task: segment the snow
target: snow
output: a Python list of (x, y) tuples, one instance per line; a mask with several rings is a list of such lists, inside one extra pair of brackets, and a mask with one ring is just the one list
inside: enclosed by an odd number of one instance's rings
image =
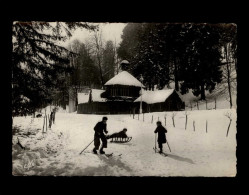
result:
[(122, 85), (131, 86), (142, 87), (140, 86), (144, 87), (141, 82), (136, 79), (136, 78), (126, 71), (122, 71), (122, 72), (118, 74), (104, 84), (107, 85)]
[(92, 98), (93, 102), (102, 102), (106, 101), (106, 98), (101, 98), (101, 95), (104, 91), (105, 93), (105, 90), (93, 89), (92, 90)]
[[(106, 98), (101, 98), (101, 94), (106, 90), (94, 89), (92, 89), (92, 101), (95, 102), (105, 102), (106, 100)], [(78, 104), (84, 103), (88, 103), (89, 99), (89, 93), (78, 93)]]
[[(127, 135), (133, 137), (130, 142), (121, 144), (108, 142), (108, 148), (105, 149), (106, 153), (114, 153), (113, 157), (108, 158), (102, 155), (95, 155), (91, 153), (93, 146), (93, 142), (80, 156), (79, 154), (89, 143), (93, 141), (94, 132), (93, 128), (96, 123), (102, 119), (102, 115), (92, 115), (69, 113), (57, 112), (55, 123), (45, 134), (41, 132), (43, 124), (43, 118), (34, 118), (32, 122), (32, 117), (15, 117), (13, 121), (13, 129), (20, 129), (19, 134), (13, 133), (13, 150), (12, 148), (13, 172), (14, 175), (44, 175), (67, 176), (160, 176), (164, 177), (175, 176), (196, 176), (219, 177), (227, 176), (232, 177), (236, 175), (236, 125), (237, 115), (235, 109), (221, 109), (219, 110), (197, 110), (189, 111), (187, 127), (185, 131), (185, 111), (177, 112), (162, 112), (148, 113), (144, 114), (144, 122), (141, 114), (138, 120), (138, 115), (133, 119), (132, 115), (107, 115), (108, 118), (107, 127), (109, 134), (120, 131), (125, 127), (128, 129)], [(163, 145), (164, 151), (170, 155), (165, 157), (155, 153), (152, 148), (155, 146), (155, 134), (153, 133), (156, 127), (156, 122), (159, 118), (165, 126), (165, 115), (166, 117), (167, 139), (171, 149), (170, 153), (166, 143)], [(227, 128), (229, 124), (229, 120), (225, 115), (227, 112), (232, 114), (232, 121), (228, 137), (226, 137)], [(17, 136), (26, 150), (22, 150), (15, 144), (17, 141)], [(174, 128), (171, 116), (175, 113), (175, 126)], [(206, 134), (206, 119), (208, 122), (208, 130)], [(193, 131), (193, 121), (195, 121), (195, 131)]]
[(126, 60), (122, 60), (120, 64), (124, 64), (122, 63), (126, 64), (128, 64), (130, 63)]
[(143, 90), (142, 94), (143, 95), (139, 97), (133, 102), (140, 102), (142, 97), (142, 101), (148, 104), (152, 104), (161, 102), (165, 102), (168, 97), (173, 93), (174, 89), (170, 89), (166, 90), (151, 91), (147, 91)]
[(87, 103), (89, 100), (89, 93), (79, 93), (77, 94), (78, 96), (78, 104), (85, 103)]
[[(218, 109), (223, 109), (230, 108), (229, 97), (228, 90), (225, 91), (223, 95), (218, 92), (222, 89), (226, 89), (226, 84), (220, 83), (222, 84), (217, 84), (217, 86), (215, 90), (211, 93), (207, 90), (205, 90), (206, 98), (208, 106), (208, 109), (214, 109), (215, 107), (215, 98), (217, 102), (216, 107)], [(177, 93), (182, 100), (184, 103), (185, 101), (185, 106), (190, 108), (190, 104), (192, 104), (193, 109), (197, 109), (196, 102), (198, 101), (200, 111), (201, 110), (205, 110), (206, 108), (206, 101), (200, 101), (200, 96), (197, 97), (193, 95), (192, 90), (193, 89), (189, 89), (189, 92), (183, 95), (179, 92), (177, 92)], [(237, 107), (237, 91), (234, 89), (232, 89), (232, 100), (233, 108), (236, 109)], [(175, 83), (173, 82), (171, 83), (170, 84), (168, 88), (166, 85), (164, 89), (174, 89), (175, 87)]]
[(20, 95), (20, 98), (23, 100), (21, 101), (22, 103), (29, 102), (30, 102), (30, 99), (27, 97), (23, 95)]

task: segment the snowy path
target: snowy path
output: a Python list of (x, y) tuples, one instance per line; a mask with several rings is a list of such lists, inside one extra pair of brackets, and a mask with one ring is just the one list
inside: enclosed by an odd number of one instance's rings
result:
[[(164, 123), (164, 117), (165, 113), (153, 113), (145, 114), (143, 123), (141, 114), (139, 121), (136, 115), (134, 120), (131, 115), (108, 115), (108, 120), (107, 127), (110, 134), (122, 130), (125, 126), (128, 130), (127, 134), (134, 138), (128, 143), (109, 143), (105, 153), (114, 153), (113, 157), (108, 158), (102, 155), (97, 155), (91, 154), (93, 143), (80, 155), (79, 154), (93, 139), (93, 126), (103, 117), (99, 115), (89, 115), (77, 114), (57, 113), (56, 118), (56, 124), (52, 126), (52, 130), (49, 130), (45, 138), (35, 143), (32, 139), (28, 142), (22, 139), (22, 143), (30, 143), (31, 150), (53, 144), (50, 148), (54, 147), (56, 152), (37, 158), (38, 163), (29, 170), (24, 172), (26, 175), (62, 175), (69, 176), (73, 175), (84, 176), (234, 176), (236, 172), (236, 110), (206, 110), (202, 111), (191, 111), (189, 116), (187, 129), (185, 131), (185, 117), (184, 112), (177, 112), (175, 119), (176, 128), (173, 125), (171, 117), (172, 113), (168, 112), (167, 115), (166, 126), (168, 130), (167, 136), (172, 152), (169, 152), (167, 144), (164, 144), (164, 151), (169, 154), (167, 158), (154, 152), (153, 148), (155, 144), (155, 135), (153, 132), (156, 127), (155, 123), (158, 118)], [(223, 114), (231, 111), (233, 118), (228, 137), (225, 136), (229, 121)], [(14, 124), (27, 128), (24, 117), (19, 117), (14, 120)], [(13, 166), (21, 173), (20, 159), (14, 157)], [(35, 119), (33, 126), (37, 128), (42, 126), (42, 119)], [(206, 120), (208, 120), (208, 132), (205, 131)], [(193, 132), (193, 119), (195, 123), (196, 128)], [(154, 120), (151, 124), (152, 115)], [(30, 122), (30, 118), (25, 120)], [(38, 137), (39, 133), (35, 136)]]

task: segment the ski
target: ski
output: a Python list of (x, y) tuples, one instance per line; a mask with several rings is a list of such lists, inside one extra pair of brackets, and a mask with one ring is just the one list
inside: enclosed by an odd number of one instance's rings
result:
[(123, 154), (115, 155), (113, 154), (115, 153), (109, 153), (105, 154), (107, 153), (103, 154), (98, 153), (96, 154), (92, 152), (88, 151), (84, 153), (97, 155), (104, 156), (105, 156), (109, 158), (110, 157), (116, 157), (114, 156), (119, 157), (123, 156), (121, 155)]
[(105, 156), (110, 157), (121, 157), (122, 155), (123, 154), (115, 155), (112, 153), (108, 154), (104, 154)]
[(153, 150), (157, 152), (155, 153), (157, 153), (162, 154), (160, 155), (167, 157), (165, 156), (169, 156), (167, 154), (163, 152), (161, 153), (159, 153), (159, 150), (158, 149), (153, 147)]
[(104, 154), (105, 156), (109, 158), (109, 157), (113, 156), (113, 153), (109, 153), (111, 154)]

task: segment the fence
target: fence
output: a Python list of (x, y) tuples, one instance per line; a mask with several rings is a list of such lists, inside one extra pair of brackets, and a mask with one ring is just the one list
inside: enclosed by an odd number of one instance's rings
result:
[(186, 102), (185, 110), (208, 110), (217, 109), (218, 107), (218, 106), (216, 98), (215, 100), (207, 100), (197, 101), (199, 100), (193, 101), (189, 101), (187, 104)]

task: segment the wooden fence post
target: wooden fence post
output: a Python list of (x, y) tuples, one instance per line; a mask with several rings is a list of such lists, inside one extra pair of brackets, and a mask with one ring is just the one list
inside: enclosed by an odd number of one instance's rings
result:
[(48, 126), (47, 122), (48, 118), (47, 120), (47, 114), (46, 117), (46, 133), (47, 131), (47, 126)]
[(206, 133), (207, 133), (208, 121), (206, 119)]
[(185, 129), (186, 131), (187, 123), (187, 118), (188, 120), (187, 115), (186, 113), (186, 120), (185, 125)]
[(226, 138), (228, 136), (229, 130), (232, 120), (231, 118), (229, 124), (227, 131)]
[(232, 113), (229, 113), (229, 112), (225, 114), (226, 118), (227, 116), (230, 121), (229, 124), (227, 131), (226, 138), (228, 136), (229, 130), (232, 120)]
[(44, 117), (43, 124), (43, 128), (42, 132), (44, 133), (45, 121), (45, 115)]
[(197, 104), (197, 108), (199, 111), (198, 99), (196, 103)]
[(195, 132), (195, 121), (193, 121), (193, 128)]
[(175, 127), (175, 123), (174, 118), (176, 114), (177, 113), (173, 112), (172, 115), (173, 126)]

